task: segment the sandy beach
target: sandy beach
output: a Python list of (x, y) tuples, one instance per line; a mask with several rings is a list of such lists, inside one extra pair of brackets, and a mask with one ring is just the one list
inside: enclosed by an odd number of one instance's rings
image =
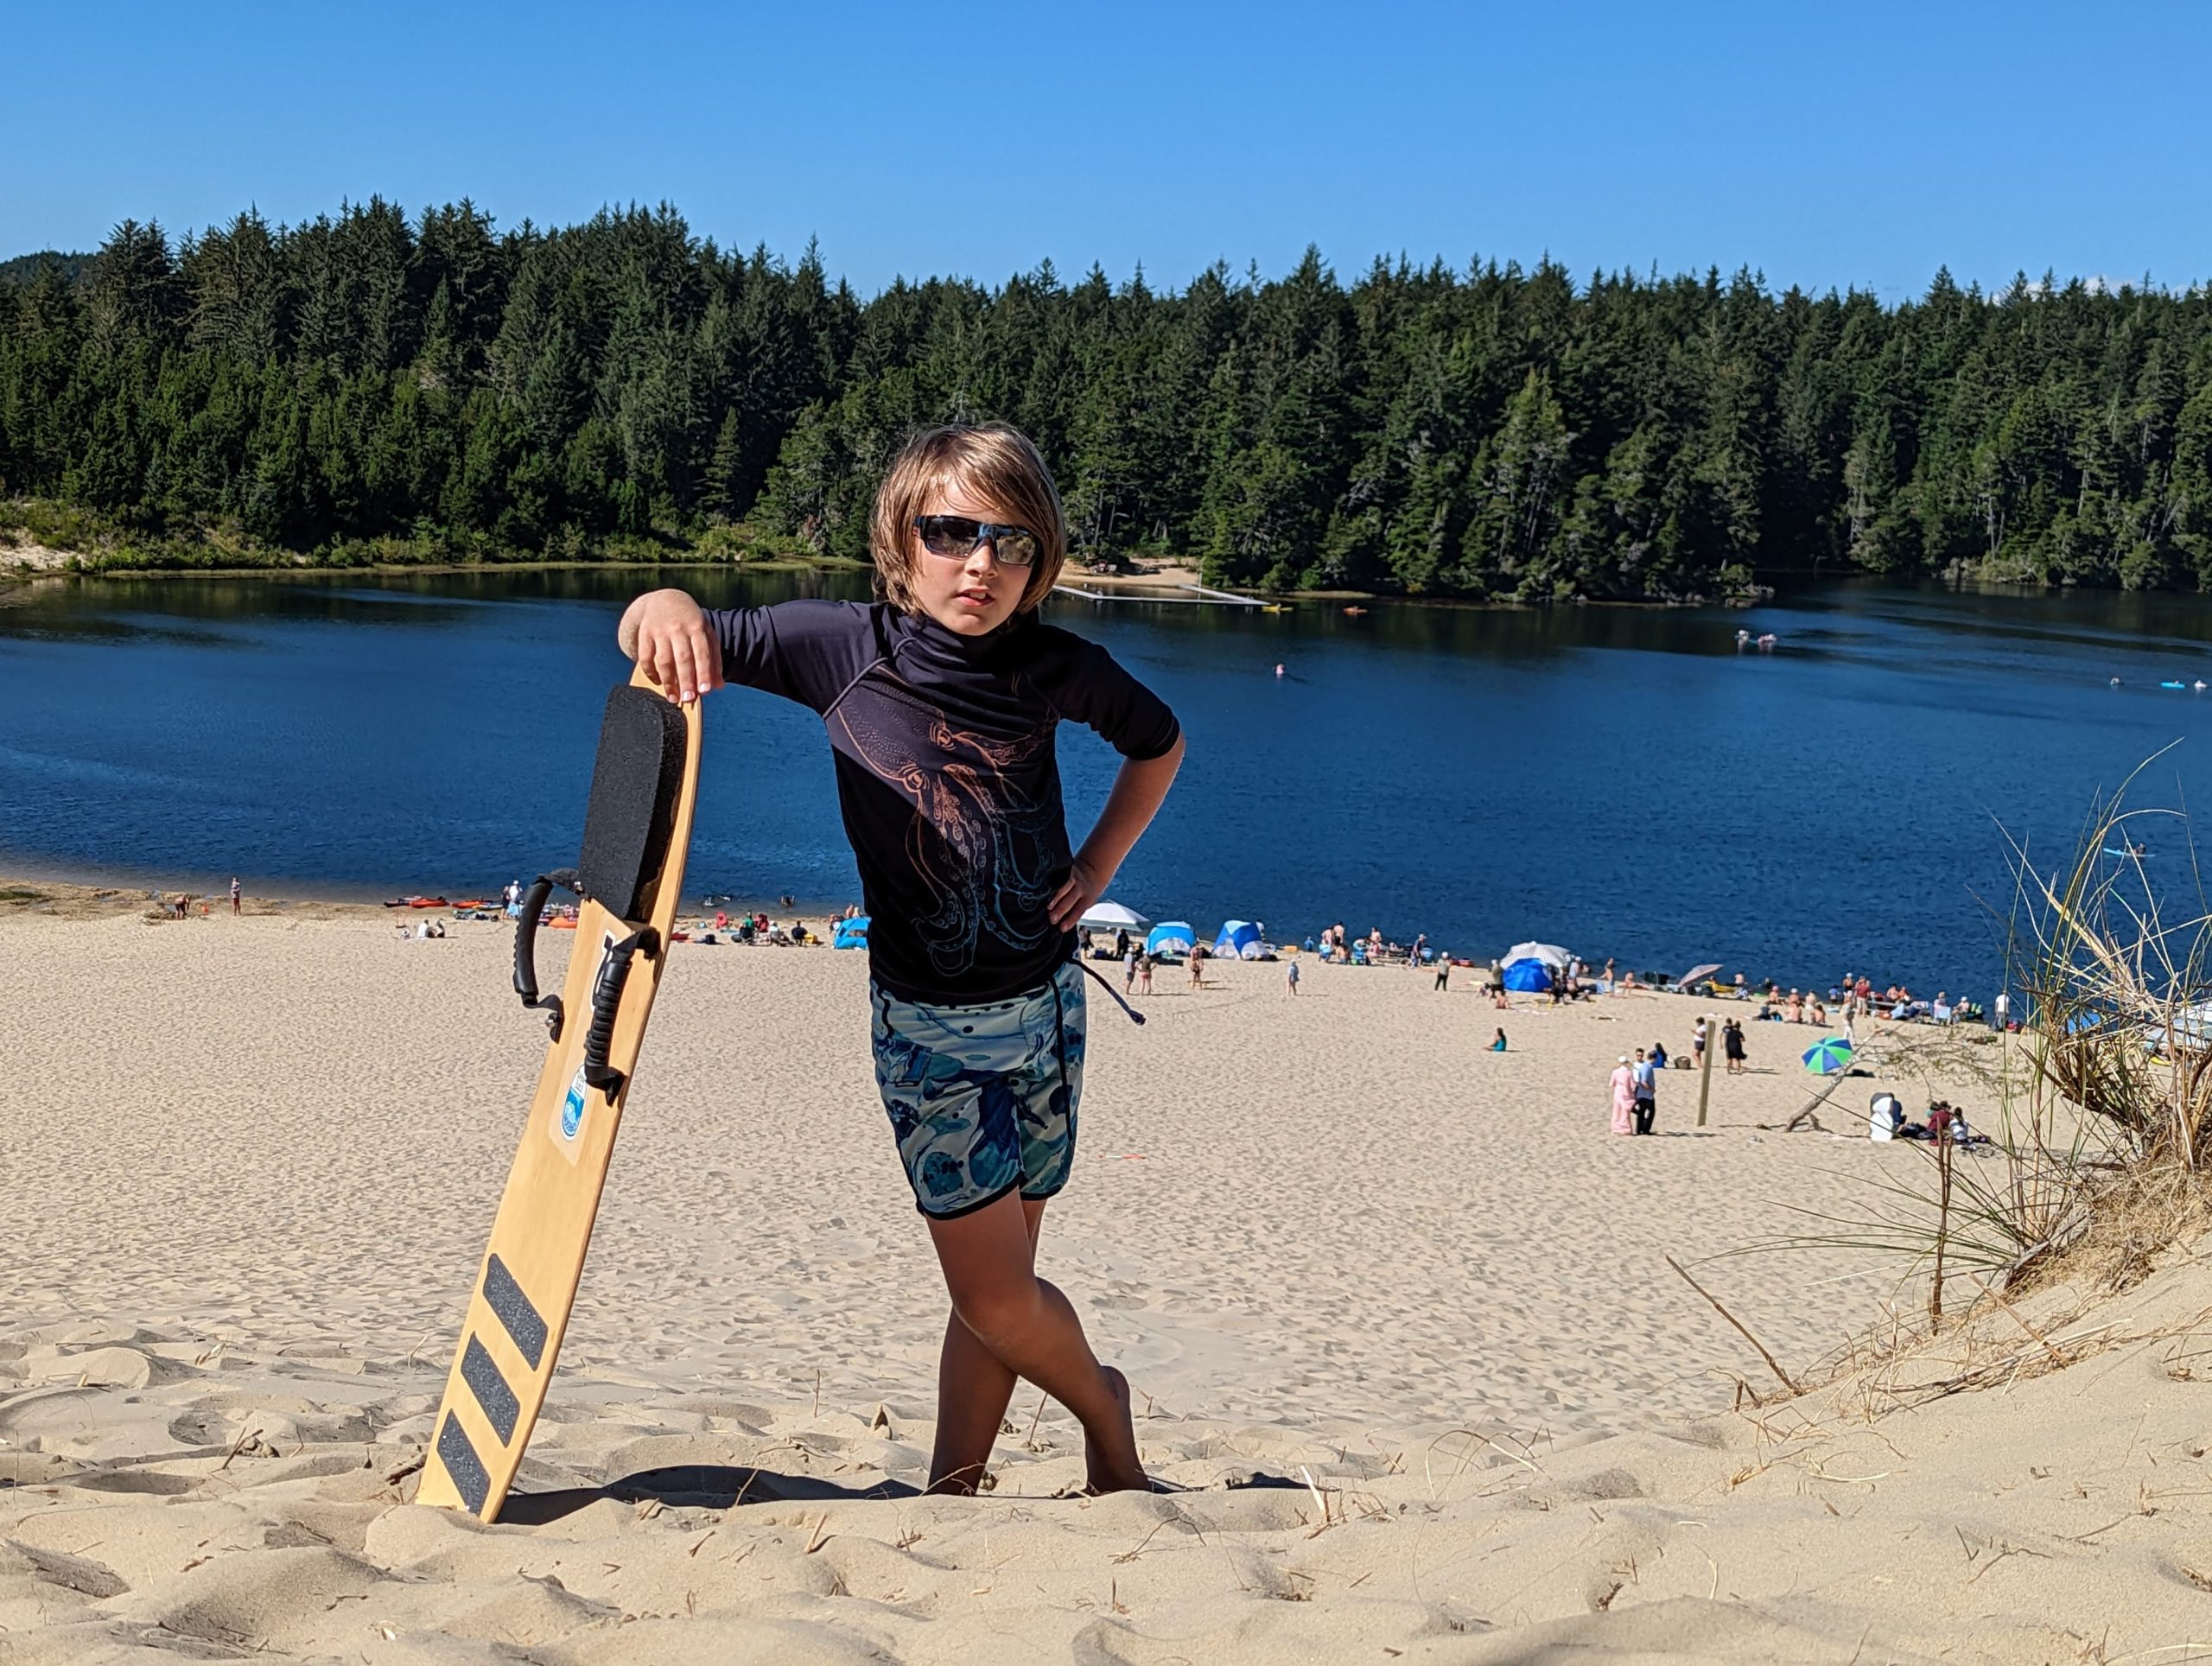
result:
[(508, 991), (506, 928), (463, 920), (443, 942), (400, 942), (378, 912), (331, 908), (163, 922), (90, 907), (0, 910), (0, 951), (20, 972), (0, 1014), (11, 1135), (0, 1147), (0, 1662), (101, 1661), (147, 1655), (401, 1661), (1440, 1659), (2120, 1660), (2212, 1636), (2212, 1522), (2193, 1325), (2212, 1290), (2188, 1253), (2096, 1317), (2099, 1351), (2069, 1353), (2075, 1294), (2047, 1292), (2018, 1321), (2044, 1344), (1988, 1393), (1930, 1393), (1949, 1367), (1925, 1358), (1786, 1401), (1760, 1355), (1665, 1263), (1678, 1258), (1795, 1374), (1877, 1323), (1897, 1269), (1837, 1251), (1730, 1256), (1926, 1159), (1859, 1136), (1869, 1080), (1849, 1084), (1819, 1134), (1776, 1131), (1818, 1088), (1796, 1059), (1814, 1029), (1751, 1025), (1751, 1075), (1714, 1078), (1704, 1129), (1692, 1072), (1667, 1076), (1654, 1140), (1610, 1135), (1605, 1081), (1617, 1053), (1656, 1040), (1687, 1053), (1696, 1002), (1650, 994), (1497, 1014), (1469, 977), (1311, 965), (1294, 1001), (1274, 964), (1212, 964), (1203, 992), (1163, 975), (1141, 1030), (1096, 999), (1077, 1177), (1049, 1212), (1041, 1260), (1138, 1390), (1144, 1457), (1179, 1494), (1084, 1499), (1072, 1420), (1020, 1390), (983, 1498), (923, 1498), (943, 1294), (873, 1091), (859, 955), (686, 945), (671, 963), (560, 1370), (506, 1520), (494, 1529), (408, 1503), (466, 1294), (526, 1108), (543, 1032)]

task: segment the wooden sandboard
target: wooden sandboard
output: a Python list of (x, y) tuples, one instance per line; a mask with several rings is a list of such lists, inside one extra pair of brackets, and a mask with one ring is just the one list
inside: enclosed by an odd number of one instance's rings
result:
[[(696, 798), (702, 731), (698, 702), (684, 707), (683, 764), (672, 826), (658, 869), (641, 889), (637, 919), (619, 919), (595, 900), (582, 900), (564, 982), (561, 1033), (549, 1046), (531, 1112), (474, 1288), (415, 1501), (470, 1511), (488, 1523), (498, 1518), (546, 1396), (582, 1271), (601, 1192), (651, 1008), (668, 958)], [(647, 925), (658, 935), (655, 952), (633, 956), (616, 1011), (606, 1063), (622, 1077), (611, 1097), (583, 1079), (594, 984), (609, 946)], [(631, 679), (633, 687), (656, 688), (640, 669)]]

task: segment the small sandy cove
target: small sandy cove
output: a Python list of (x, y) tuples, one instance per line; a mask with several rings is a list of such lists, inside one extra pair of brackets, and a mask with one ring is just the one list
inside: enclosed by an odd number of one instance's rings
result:
[[(2128, 1296), (2076, 1317), (2063, 1290), (1993, 1316), (1973, 1367), (1923, 1357), (1789, 1399), (1760, 1356), (1662, 1259), (1673, 1254), (1795, 1374), (1878, 1319), (1895, 1269), (1830, 1251), (1715, 1258), (1928, 1163), (1919, 1148), (1770, 1129), (1806, 1102), (1805, 1029), (1751, 1026), (1753, 1075), (1713, 1080), (1710, 1125), (1694, 1129), (1695, 1078), (1669, 1075), (1653, 1140), (1610, 1135), (1605, 1081), (1618, 1052), (1656, 1039), (1687, 1051), (1694, 1003), (1651, 995), (1499, 1014), (1470, 986), (1437, 994), (1424, 973), (1309, 966), (1294, 1001), (1274, 965), (1217, 965), (1200, 993), (1164, 971), (1141, 1031), (1096, 998), (1078, 1168), (1047, 1219), (1043, 1260), (1137, 1387), (1145, 1459), (1177, 1494), (1081, 1498), (1079, 1433), (1059, 1408), (1020, 1393), (984, 1497), (922, 1497), (943, 1296), (871, 1086), (861, 957), (821, 950), (679, 949), (648, 1041), (564, 1358), (506, 1521), (496, 1527), (409, 1503), (463, 1304), (526, 1107), (543, 1032), (507, 992), (507, 930), (460, 921), (444, 942), (398, 942), (387, 919), (341, 908), (170, 921), (0, 909), (0, 1663), (273, 1658), (385, 1662), (1788, 1660), (2173, 1661), (2212, 1646), (2212, 1341), (2195, 1339), (2212, 1286), (2185, 1251)], [(1854, 1129), (1873, 1082), (1854, 1081), (1827, 1127)]]

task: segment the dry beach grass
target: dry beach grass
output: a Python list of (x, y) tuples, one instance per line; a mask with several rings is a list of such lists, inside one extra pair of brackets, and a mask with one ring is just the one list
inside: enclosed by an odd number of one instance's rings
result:
[[(1078, 1174), (1048, 1217), (1044, 1260), (1140, 1390), (1147, 1460), (1184, 1494), (1084, 1500), (1073, 1423), (1022, 1393), (982, 1499), (922, 1499), (942, 1295), (872, 1097), (859, 957), (821, 951), (684, 950), (664, 989), (563, 1365), (508, 1522), (493, 1529), (406, 1503), (459, 1313), (533, 1080), (542, 1032), (505, 991), (505, 930), (462, 921), (444, 943), (397, 943), (385, 919), (348, 910), (171, 921), (0, 907), (0, 954), (24, 969), (0, 1014), (12, 1130), (0, 1150), (0, 1661), (99, 1661), (143, 1655), (444, 1661), (1417, 1659), (2173, 1659), (2212, 1630), (2212, 1481), (2201, 1409), (2212, 1280), (2188, 1249), (2163, 1248), (2124, 1298), (2060, 1282), (1980, 1309), (1930, 1345), (1847, 1356), (1896, 1270), (1865, 1251), (1713, 1259), (1794, 1228), (1792, 1211), (1926, 1160), (1912, 1148), (1775, 1130), (1809, 1095), (1794, 1056), (1813, 1031), (1752, 1026), (1755, 1075), (1714, 1081), (1710, 1125), (1694, 1129), (1693, 1077), (1667, 1078), (1656, 1140), (1608, 1135), (1604, 1080), (1616, 1053), (1656, 1038), (1686, 1046), (1694, 1003), (1656, 995), (1507, 1014), (1405, 971), (1313, 968), (1294, 1002), (1273, 966), (1223, 965), (1198, 995), (1166, 978), (1141, 1032), (1096, 1002)], [(1826, 1386), (1787, 1401), (1753, 1349), (1667, 1266), (1671, 1254), (1793, 1373), (1831, 1358)], [(1827, 1125), (1855, 1129), (1863, 1080)]]

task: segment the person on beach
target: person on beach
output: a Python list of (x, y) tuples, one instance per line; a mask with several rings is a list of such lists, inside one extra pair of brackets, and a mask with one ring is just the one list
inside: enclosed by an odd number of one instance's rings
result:
[(1744, 1073), (1746, 1066), (1746, 1049), (1744, 1033), (1740, 1022), (1732, 1017), (1723, 1026), (1722, 1040), (1726, 1074), (1736, 1075)]
[(1656, 1085), (1657, 1065), (1639, 1047), (1631, 1069), (1633, 1133), (1639, 1135), (1649, 1135), (1656, 1114)]
[(1300, 972), (1299, 963), (1294, 957), (1286, 963), (1286, 992), (1287, 996), (1295, 997), (1299, 993)]
[(1635, 1080), (1629, 1055), (1622, 1054), (1610, 1080), (1611, 1111), (1611, 1130), (1615, 1135), (1632, 1135), (1635, 1132)]
[(1694, 1023), (1692, 1062), (1694, 1068), (1702, 1066), (1708, 1038), (1708, 1018), (1700, 1014)]
[(1204, 950), (1203, 945), (1193, 944), (1186, 957), (1189, 990), (1197, 991), (1204, 988), (1203, 967)]
[(1452, 963), (1448, 953), (1440, 952), (1436, 960), (1436, 971), (1433, 989), (1437, 991), (1446, 991)]
[[(970, 1493), (978, 1490), (1017, 1380), (1026, 1378), (1074, 1415), (1084, 1429), (1089, 1490), (1148, 1489), (1135, 1436), (1127, 1379), (1094, 1356), (1074, 1305), (1034, 1268), (1043, 1213), (1071, 1173), (1085, 1045), (1084, 970), (1071, 956), (1077, 921), (1103, 893), (1170, 789), (1185, 747), (1175, 715), (1103, 649), (1036, 617), (1065, 561), (1066, 535), (1059, 495), (1037, 448), (1013, 428), (995, 424), (925, 430), (898, 451), (877, 491), (868, 530), (880, 601), (868, 604), (808, 600), (709, 612), (682, 590), (658, 589), (632, 602), (617, 630), (620, 645), (679, 703), (738, 682), (797, 701), (822, 715), (868, 914), (871, 1025), (876, 1082), (952, 1303), (943, 1340), (930, 1491)], [(1122, 754), (1120, 771), (1087, 839), (1071, 849), (1055, 747), (1063, 718), (1088, 724)]]
[(241, 882), (238, 877), (234, 875), (231, 878), (229, 885), (229, 895), (233, 914), (238, 915), (242, 913), (242, 892)]
[(1134, 990), (1139, 970), (1139, 951), (1133, 946), (1125, 946), (1122, 957), (1124, 966), (1124, 992), (1127, 995)]
[(1503, 1052), (1508, 1050), (1507, 1036), (1502, 1027), (1495, 1030), (1495, 1036), (1489, 1050), (1494, 1052)]
[(1154, 973), (1157, 963), (1155, 957), (1148, 951), (1140, 952), (1137, 957), (1137, 994), (1148, 995), (1154, 993)]

